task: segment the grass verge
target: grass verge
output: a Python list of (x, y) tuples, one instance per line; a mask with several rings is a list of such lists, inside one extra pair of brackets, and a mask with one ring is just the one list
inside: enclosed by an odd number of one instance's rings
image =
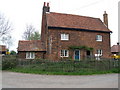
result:
[(10, 69), (7, 71), (17, 72), (24, 73), (37, 74), (52, 75), (91, 75), (100, 74), (115, 73), (119, 73), (120, 71), (120, 69), (116, 68), (109, 70), (106, 71), (93, 69), (84, 69), (86, 68), (81, 69), (78, 71), (53, 71), (43, 70), (45, 69), (41, 70), (37, 68), (29, 68), (23, 67), (25, 68), (21, 67), (17, 67), (15, 68)]

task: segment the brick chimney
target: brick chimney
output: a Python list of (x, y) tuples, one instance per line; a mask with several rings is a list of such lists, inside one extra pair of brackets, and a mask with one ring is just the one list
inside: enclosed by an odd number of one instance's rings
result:
[(47, 25), (46, 12), (50, 12), (50, 10), (49, 3), (44, 2), (42, 15), (42, 19), (41, 32), (41, 42), (42, 46), (45, 46), (42, 48), (47, 49), (46, 46), (47, 48), (47, 44), (48, 32)]
[(103, 18), (104, 23), (107, 27), (108, 29), (108, 13), (107, 15), (106, 11), (104, 11)]
[(43, 9), (43, 13), (50, 12), (50, 10), (49, 3), (44, 2)]

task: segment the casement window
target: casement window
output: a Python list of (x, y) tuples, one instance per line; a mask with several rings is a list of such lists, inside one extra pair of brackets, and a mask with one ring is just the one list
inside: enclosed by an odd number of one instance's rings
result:
[(61, 50), (60, 55), (62, 57), (68, 57), (69, 55), (69, 51), (67, 50)]
[(61, 40), (69, 40), (69, 34), (61, 34)]
[(96, 41), (102, 41), (102, 35), (97, 35), (96, 37)]
[(33, 52), (26, 52), (26, 59), (34, 59), (35, 57), (35, 53)]
[(98, 49), (97, 52), (98, 55), (101, 56), (102, 56), (102, 52), (103, 53), (101, 49)]

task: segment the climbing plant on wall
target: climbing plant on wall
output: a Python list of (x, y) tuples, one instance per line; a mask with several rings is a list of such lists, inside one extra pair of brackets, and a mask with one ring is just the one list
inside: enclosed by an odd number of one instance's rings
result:
[(69, 49), (73, 50), (77, 49), (81, 49), (89, 51), (93, 51), (94, 48), (85, 46), (69, 46)]

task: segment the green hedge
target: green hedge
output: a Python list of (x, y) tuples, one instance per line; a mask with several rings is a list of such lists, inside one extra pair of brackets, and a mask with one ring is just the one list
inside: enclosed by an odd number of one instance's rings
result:
[(2, 70), (11, 69), (17, 66), (17, 61), (16, 56), (10, 55), (5, 55), (7, 56), (3, 56), (2, 59)]

